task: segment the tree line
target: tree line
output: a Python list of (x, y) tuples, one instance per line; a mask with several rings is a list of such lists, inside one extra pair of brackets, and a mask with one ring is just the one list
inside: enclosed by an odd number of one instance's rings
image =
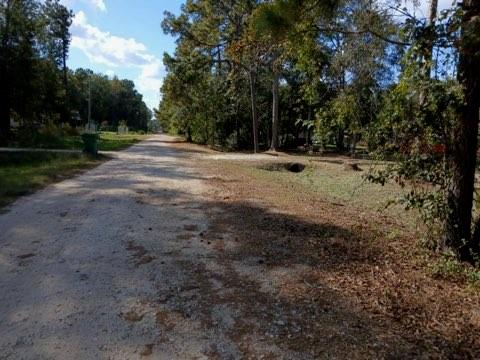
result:
[(91, 117), (98, 123), (105, 122), (113, 127), (123, 120), (132, 128), (145, 129), (152, 115), (131, 81), (116, 78), (111, 79), (100, 74), (94, 74), (91, 70), (81, 69), (74, 71), (67, 67), (67, 61), (71, 39), (70, 28), (73, 16), (72, 12), (57, 0), (0, 0), (0, 143), (5, 144), (14, 138), (11, 127), (12, 120), (32, 129), (48, 122), (59, 124), (64, 123), (73, 126), (83, 124), (87, 121), (89, 87), (92, 94)]
[(247, 1), (187, 1), (178, 17), (166, 12), (163, 24), (164, 31), (177, 37), (177, 47), (174, 55), (165, 54), (164, 61), (167, 71), (157, 116), (166, 128), (183, 134), (195, 141), (212, 145), (259, 149), (286, 147), (308, 144), (313, 140), (325, 146), (333, 144), (339, 150), (354, 149), (363, 129), (369, 125), (377, 112), (381, 95), (393, 83), (398, 52), (395, 45), (365, 31), (356, 31), (367, 26), (387, 36), (400, 30), (390, 17), (382, 13), (377, 3), (369, 1), (352, 1), (339, 4), (318, 1), (306, 2), (285, 1), (269, 2)]
[(461, 259), (477, 263), (480, 252), (480, 218), (475, 217), (475, 173), (477, 164), (480, 82), (480, 0), (466, 0), (440, 12), (436, 0), (431, 1), (427, 17), (419, 17), (396, 1), (346, 0), (277, 0), (269, 1), (247, 0), (186, 0), (178, 17), (167, 12), (162, 23), (163, 31), (176, 37), (175, 53), (163, 55), (167, 74), (161, 90), (162, 98), (155, 115), (165, 130), (185, 135), (188, 140), (223, 148), (249, 148), (254, 151), (302, 146), (355, 154), (360, 146), (373, 158), (389, 161), (378, 170), (367, 175), (370, 180), (383, 184), (387, 181), (395, 181), (410, 190), (399, 200), (408, 208), (417, 208), (431, 229), (432, 247), (451, 250)]
[(72, 109), (77, 109), (71, 116), (71, 123), (79, 122), (84, 123), (85, 119), (88, 119), (88, 101), (89, 93), (92, 99), (90, 107), (91, 117), (95, 122), (106, 127), (116, 128), (120, 123), (124, 123), (133, 129), (142, 130), (147, 130), (148, 124), (152, 118), (152, 112), (146, 105), (143, 100), (143, 96), (135, 89), (135, 85), (133, 81), (116, 77), (111, 78), (102, 74), (96, 74), (87, 69), (78, 69), (73, 72), (69, 72), (69, 94), (68, 101)]

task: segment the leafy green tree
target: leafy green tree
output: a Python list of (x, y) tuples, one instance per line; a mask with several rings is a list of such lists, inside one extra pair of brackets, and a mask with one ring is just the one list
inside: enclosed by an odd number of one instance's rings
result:
[[(377, 129), (377, 138), (386, 150), (397, 159), (389, 173), (384, 173), (375, 179), (382, 181), (387, 177), (393, 177), (402, 184), (409, 183), (412, 189), (404, 200), (408, 207), (419, 208), (429, 223), (433, 223), (437, 231), (435, 239), (438, 247), (451, 250), (461, 259), (473, 262), (478, 261), (480, 245), (480, 221), (473, 217), (474, 210), (475, 174), (477, 162), (479, 109), (480, 105), (480, 57), (477, 50), (480, 45), (480, 2), (468, 1), (444, 12), (435, 24), (420, 22), (413, 18), (407, 20), (405, 28), (411, 43), (404, 59), (403, 73), (400, 81), (386, 99), (383, 117), (389, 125), (386, 129)], [(430, 55), (434, 48), (443, 53), (442, 78), (432, 80), (429, 76), (431, 65)], [(433, 186), (424, 186), (425, 182)]]
[(141, 94), (139, 94), (135, 88), (134, 83), (130, 80), (122, 80), (115, 77), (111, 79), (107, 76), (102, 74), (95, 74), (90, 70), (82, 69), (78, 69), (73, 73), (69, 72), (69, 82), (70, 86), (69, 97), (69, 103), (72, 109), (79, 113), (82, 123), (86, 123), (88, 116), (88, 105), (89, 87), (93, 101), (91, 103), (91, 118), (97, 123), (106, 122), (110, 128), (116, 128), (121, 121), (125, 121), (128, 126), (134, 129), (143, 130), (147, 130), (148, 124), (152, 117), (151, 111), (144, 102)]
[(32, 93), (31, 84), (31, 80), (33, 76), (33, 60), (35, 56), (35, 39), (37, 30), (38, 10), (38, 2), (31, 0), (1, 0), (0, 5), (0, 123), (0, 142), (5, 143), (10, 136), (10, 122), (12, 107), (17, 105), (16, 111), (22, 115), (26, 115), (28, 108), (27, 96)]
[(43, 9), (45, 32), (45, 43), (48, 56), (62, 71), (62, 76), (64, 95), (64, 108), (62, 112), (62, 119), (64, 122), (69, 120), (67, 99), (68, 101), (68, 73), (67, 62), (69, 47), (71, 39), (69, 28), (72, 22), (73, 12), (61, 4), (59, 0), (46, 0), (43, 5)]
[[(241, 109), (245, 107), (246, 97), (241, 95), (246, 89), (241, 74), (246, 68), (240, 58), (236, 56), (239, 43), (243, 37), (246, 22), (245, 18), (249, 15), (255, 3), (254, 1), (221, 1), (202, 0), (198, 1), (187, 1), (180, 16), (176, 17), (167, 13), (163, 22), (164, 31), (178, 37), (177, 42), (178, 46), (174, 55), (165, 57), (165, 63), (172, 76), (162, 90), (163, 96), (162, 102), (169, 102), (168, 108), (182, 104), (188, 109), (180, 109), (175, 113), (188, 113), (187, 117), (179, 124), (185, 124), (177, 131), (189, 133), (198, 141), (222, 145), (234, 142), (238, 145), (244, 132), (243, 113)], [(181, 83), (188, 83), (189, 87), (180, 93), (175, 90), (182, 87)], [(169, 93), (181, 95), (175, 100)], [(159, 106), (159, 111), (164, 111), (167, 106)], [(196, 137), (194, 133), (204, 134)], [(210, 111), (216, 106), (216, 112)], [(176, 79), (184, 79), (177, 83)]]
[(480, 219), (472, 220), (473, 200), (475, 189), (475, 174), (477, 162), (479, 120), (480, 96), (480, 44), (480, 0), (466, 0), (459, 5), (460, 19), (460, 33), (457, 50), (459, 55), (458, 66), (458, 81), (462, 89), (463, 100), (457, 112), (458, 117), (453, 128), (454, 141), (449, 152), (449, 162), (452, 173), (452, 181), (448, 189), (447, 204), (449, 211), (445, 222), (444, 235), (444, 245), (454, 250), (460, 258), (468, 260), (475, 260), (480, 253)]

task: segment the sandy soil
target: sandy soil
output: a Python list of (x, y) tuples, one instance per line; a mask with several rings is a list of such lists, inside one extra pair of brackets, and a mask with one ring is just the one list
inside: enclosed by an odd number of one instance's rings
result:
[[(195, 290), (195, 268), (209, 261), (211, 251), (206, 243), (195, 241), (199, 233), (209, 225), (201, 207), (203, 186), (201, 176), (190, 169), (188, 154), (170, 149), (168, 137), (159, 135), (119, 153), (116, 158), (80, 176), (49, 187), (33, 195), (17, 200), (0, 219), (0, 359), (92, 359), (96, 358), (133, 359), (149, 355), (159, 359), (205, 358), (210, 348), (217, 346), (223, 353), (235, 356), (237, 350), (223, 335), (226, 322), (208, 328), (202, 323), (201, 314), (192, 309), (189, 319), (172, 309), (169, 298), (194, 296)], [(224, 309), (219, 309), (217, 315), (221, 319)]]
[[(217, 155), (204, 148), (181, 144), (171, 137), (159, 135), (117, 154), (116, 158), (80, 176), (49, 187), (14, 203), (0, 219), (0, 359), (198, 359), (439, 358), (466, 358), (475, 356), (460, 346), (464, 332), (477, 329), (464, 327), (457, 341), (437, 332), (417, 332), (419, 324), (410, 329), (387, 314), (376, 310), (386, 308), (384, 297), (399, 298), (389, 293), (383, 297), (365, 292), (365, 286), (386, 288), (394, 277), (396, 289), (403, 286), (394, 270), (386, 285), (376, 280), (386, 278), (380, 259), (388, 257), (373, 251), (353, 215), (346, 210), (328, 213), (336, 204), (314, 204), (320, 211), (314, 221), (278, 202), (276, 190), (268, 184), (263, 187), (248, 182), (242, 174), (225, 171), (222, 161), (251, 160), (249, 155)], [(366, 309), (361, 299), (371, 295), (378, 303), (375, 309)], [(335, 225), (335, 216), (347, 218), (340, 225)], [(310, 199), (304, 199), (302, 205), (307, 211)], [(470, 306), (476, 308), (477, 296)], [(262, 161), (271, 156), (259, 156)]]

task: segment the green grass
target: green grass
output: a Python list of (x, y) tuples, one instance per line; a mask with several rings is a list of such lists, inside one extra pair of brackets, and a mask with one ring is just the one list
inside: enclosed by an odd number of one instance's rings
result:
[(149, 135), (144, 135), (140, 134), (132, 133), (125, 135), (119, 135), (113, 132), (103, 132), (100, 134), (100, 138), (99, 151), (116, 151), (124, 149), (132, 145), (149, 137)]
[[(60, 149), (79, 150), (83, 149), (83, 142), (80, 135), (64, 135), (66, 136), (47, 138), (38, 137), (35, 142), (29, 143), (24, 141), (24, 142), (18, 145), (18, 147), (45, 148), (43, 149)], [(126, 135), (119, 135), (114, 132), (101, 132), (100, 135), (99, 151), (118, 151), (126, 148), (149, 137), (149, 135), (135, 133), (131, 133)]]
[(83, 144), (82, 140), (80, 136), (63, 136), (61, 137), (48, 139), (40, 139), (38, 144), (33, 144), (26, 146), (29, 147), (36, 148), (36, 147), (48, 149), (63, 149), (74, 150), (83, 148)]
[(478, 268), (459, 262), (452, 253), (444, 252), (436, 261), (429, 265), (429, 269), (433, 277), (451, 280), (463, 281), (476, 289), (480, 289), (480, 271)]
[(361, 209), (384, 211), (398, 213), (401, 207), (400, 205), (392, 204), (392, 200), (399, 198), (403, 190), (398, 186), (390, 183), (383, 186), (367, 181), (364, 176), (372, 165), (367, 162), (360, 162), (360, 166), (363, 171), (346, 170), (343, 164), (343, 160), (337, 160), (330, 158), (319, 159), (312, 161), (306, 158), (300, 160), (307, 165), (304, 171), (300, 173), (294, 173), (286, 171), (272, 171), (264, 170), (256, 166), (252, 166), (252, 171), (255, 176), (271, 178), (271, 181), (279, 181), (296, 185), (301, 187), (305, 192), (313, 192), (319, 195), (324, 199), (334, 203), (340, 203), (344, 205), (349, 205)]
[(80, 170), (90, 168), (101, 163), (105, 158), (92, 158), (83, 154), (36, 153), (25, 153), (0, 153), (0, 206), (3, 206), (11, 202), (20, 196), (31, 193), (38, 189), (56, 181), (61, 180), (76, 173)]

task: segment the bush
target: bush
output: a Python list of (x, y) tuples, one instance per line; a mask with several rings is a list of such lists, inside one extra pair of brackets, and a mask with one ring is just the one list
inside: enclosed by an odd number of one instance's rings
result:
[(458, 281), (465, 281), (472, 286), (479, 287), (480, 285), (480, 271), (478, 268), (471, 265), (460, 262), (456, 257), (454, 253), (446, 251), (441, 256), (434, 264), (430, 266), (430, 271), (433, 277), (449, 280)]
[(62, 132), (63, 134), (61, 135), (75, 136), (79, 135), (79, 134), (78, 130), (74, 127), (73, 127), (69, 124), (67, 123), (63, 125)]
[(21, 147), (35, 147), (39, 140), (39, 132), (36, 127), (31, 125), (26, 125), (28, 126), (23, 126), (15, 130), (15, 138), (14, 145)]
[(63, 136), (63, 129), (52, 121), (50, 119), (44, 126), (40, 128), (39, 133), (42, 139), (46, 140), (47, 141), (54, 141)]
[(14, 139), (12, 146), (25, 147), (56, 148), (74, 148), (78, 147), (78, 137), (79, 133), (77, 129), (68, 124), (64, 124), (60, 126), (56, 124), (52, 121), (48, 121), (43, 127), (35, 124), (29, 124), (16, 129)]

